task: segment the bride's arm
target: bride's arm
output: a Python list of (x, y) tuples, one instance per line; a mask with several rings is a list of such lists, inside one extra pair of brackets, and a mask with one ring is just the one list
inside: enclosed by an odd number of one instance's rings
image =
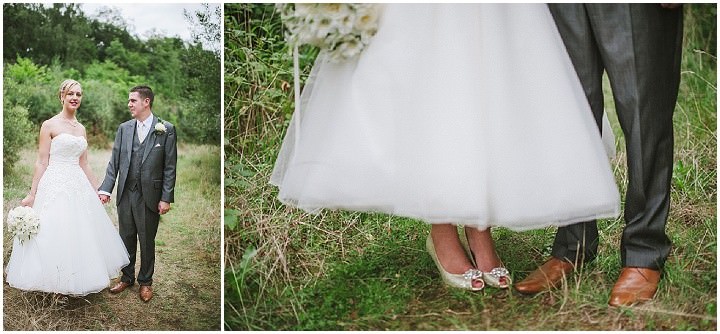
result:
[(35, 165), (31, 187), (26, 197), (21, 201), (21, 205), (33, 207), (38, 184), (48, 165), (49, 159), (49, 154), (51, 138), (51, 127), (46, 120), (41, 126), (38, 142), (39, 142), (38, 156)]
[[(88, 179), (94, 190), (97, 190), (99, 185), (98, 186), (97, 180), (94, 175), (89, 165), (88, 158), (88, 148), (82, 153), (79, 160), (79, 164)], [(83, 136), (87, 138), (84, 127), (83, 129)]]

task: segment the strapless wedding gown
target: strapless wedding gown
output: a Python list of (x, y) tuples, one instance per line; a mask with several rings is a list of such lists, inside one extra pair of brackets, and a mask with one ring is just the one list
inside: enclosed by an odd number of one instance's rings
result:
[(618, 216), (619, 195), (600, 135), (582, 88), (546, 4), (388, 4), (383, 6), (378, 32), (370, 44), (356, 60), (332, 64), (320, 53), (303, 91), (300, 113), (293, 116), (271, 177), (271, 183), (279, 187), (279, 200), (311, 212), (324, 208), (382, 212), (419, 219), (429, 223), (456, 223), (479, 227), (502, 226), (517, 230), (563, 225), (592, 219)]
[(129, 263), (128, 254), (118, 233), (86, 176), (79, 165), (79, 158), (88, 146), (85, 138), (66, 134), (60, 134), (51, 140), (49, 164), (38, 184), (36, 198), (33, 207), (40, 217), (40, 227), (37, 235), (21, 244), (17, 239), (13, 238), (13, 248), (6, 270), (6, 280), (10, 286), (23, 290), (49, 292), (80, 296), (101, 291), (107, 287), (111, 279), (117, 277), (121, 268)]

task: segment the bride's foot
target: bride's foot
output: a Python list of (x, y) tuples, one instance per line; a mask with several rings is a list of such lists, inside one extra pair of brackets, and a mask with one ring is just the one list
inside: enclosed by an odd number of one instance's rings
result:
[(466, 256), (460, 243), (455, 226), (449, 225), (433, 225), (431, 232), (426, 241), (426, 249), (433, 259), (445, 283), (453, 287), (477, 291), (483, 289), (485, 285), (482, 273), (474, 268)]
[(473, 263), (479, 270), (483, 272), (483, 277), (486, 283), (493, 287), (505, 289), (511, 285), (512, 280), (508, 271), (503, 265), (501, 261), (497, 255), (491, 233), (489, 228), (480, 232), (477, 228), (465, 227), (464, 232), (461, 238), (463, 245), (473, 261)]

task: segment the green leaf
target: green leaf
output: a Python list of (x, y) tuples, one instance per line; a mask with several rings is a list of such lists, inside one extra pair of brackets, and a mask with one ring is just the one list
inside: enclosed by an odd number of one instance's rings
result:
[(237, 227), (238, 223), (239, 210), (229, 209), (225, 209), (224, 212), (224, 225), (234, 231)]

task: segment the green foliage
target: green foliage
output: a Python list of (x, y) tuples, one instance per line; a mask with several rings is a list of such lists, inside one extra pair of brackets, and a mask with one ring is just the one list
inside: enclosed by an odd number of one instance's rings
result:
[(22, 106), (17, 105), (10, 107), (4, 106), (3, 115), (3, 163), (5, 167), (4, 171), (9, 171), (19, 159), (19, 153), (31, 140), (34, 132), (33, 127), (28, 118), (28, 112), (26, 108)]
[[(212, 51), (203, 50), (199, 43), (186, 45), (181, 39), (159, 36), (153, 36), (145, 41), (130, 35), (122, 18), (112, 10), (105, 11), (96, 18), (87, 18), (77, 4), (55, 4), (48, 6), (33, 4), (4, 4), (4, 39), (5, 83), (13, 87), (12, 91), (5, 90), (5, 104), (24, 106), (28, 111), (31, 122), (36, 126), (61, 110), (55, 95), (60, 83), (67, 78), (78, 80), (83, 86), (85, 95), (77, 117), (88, 128), (89, 140), (93, 146), (106, 146), (120, 123), (131, 118), (126, 108), (129, 88), (142, 84), (152, 87), (156, 95), (153, 111), (156, 115), (175, 124), (181, 141), (199, 143), (219, 143), (221, 130), (220, 123), (220, 56)], [(207, 34), (219, 29), (208, 16), (194, 23), (196, 30), (205, 30)], [(110, 22), (100, 22), (101, 18)]]
[(46, 76), (47, 66), (39, 66), (35, 64), (29, 58), (23, 58), (18, 56), (15, 64), (7, 67), (4, 73), (6, 77), (20, 84), (36, 80), (41, 80)]
[(717, 43), (717, 4), (708, 3), (704, 4), (697, 3), (684, 5), (685, 31), (685, 50), (701, 50), (711, 55), (717, 55), (716, 49)]
[(109, 46), (104, 50), (107, 56), (106, 61), (111, 61), (125, 69), (132, 69), (134, 74), (140, 74), (147, 73), (149, 69), (149, 60), (138, 52), (126, 49), (124, 44), (117, 39), (113, 39)]
[(85, 94), (80, 108), (78, 114), (78, 119), (83, 123), (85, 127), (92, 145), (96, 147), (105, 147), (112, 141), (116, 129), (119, 124), (127, 119), (128, 112), (126, 107), (127, 93), (127, 89), (119, 83), (107, 80), (95, 79), (87, 80), (82, 83)]
[(96, 48), (92, 38), (92, 30), (87, 19), (82, 12), (78, 4), (53, 4), (51, 8), (38, 4), (3, 4), (3, 11), (4, 28), (3, 37), (3, 45), (5, 62), (18, 56), (32, 59), (37, 63), (46, 65), (51, 63), (54, 58), (59, 58), (61, 62), (72, 68), (81, 68), (88, 60), (96, 57)]
[(23, 106), (28, 112), (27, 116), (39, 129), (39, 124), (50, 117), (60, 109), (60, 102), (56, 94), (60, 81), (53, 88), (50, 83), (56, 75), (54, 67), (40, 66), (36, 65), (30, 59), (18, 57), (16, 64), (10, 64), (6, 63), (4, 70), (6, 74), (3, 79), (4, 84), (3, 91), (3, 105), (7, 108), (15, 106)]
[[(262, 154), (267, 140), (276, 140), (287, 125), (293, 110), (292, 85), (292, 57), (283, 38), (282, 22), (273, 5), (261, 4), (225, 4), (225, 104), (225, 138), (238, 144), (225, 147), (237, 154)], [(300, 54), (301, 81), (305, 81), (318, 50), (303, 48)]]
[[(178, 121), (182, 124), (192, 124), (192, 126), (184, 128), (183, 136), (192, 137), (201, 142), (218, 144), (220, 140), (221, 126), (221, 102), (220, 98), (221, 86), (221, 72), (219, 54), (203, 49), (198, 46), (191, 46), (183, 59), (183, 70), (186, 74), (185, 89), (182, 93), (187, 99), (186, 105), (178, 110)], [(204, 112), (201, 110), (212, 110), (214, 113)]]

